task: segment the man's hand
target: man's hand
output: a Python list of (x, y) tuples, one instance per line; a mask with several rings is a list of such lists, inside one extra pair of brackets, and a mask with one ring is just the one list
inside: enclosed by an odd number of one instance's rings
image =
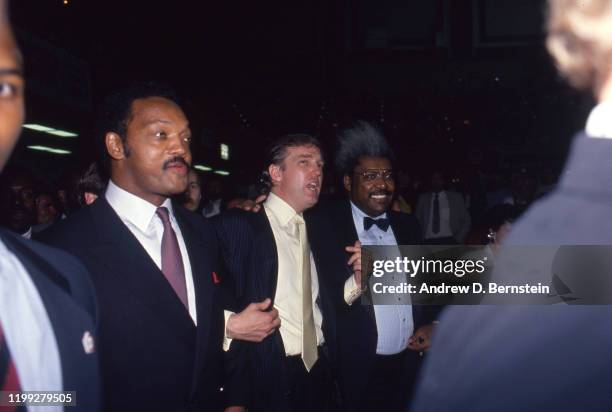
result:
[(253, 212), (257, 212), (261, 209), (263, 201), (267, 198), (267, 195), (263, 194), (259, 196), (254, 200), (240, 198), (234, 199), (229, 202), (227, 207), (228, 209), (235, 208), (239, 208), (244, 210)]
[(414, 333), (409, 340), (408, 348), (412, 350), (419, 351), (426, 351), (430, 347), (433, 330), (433, 324), (430, 324), (419, 327)]
[(348, 246), (344, 249), (348, 252), (353, 253), (349, 259), (347, 264), (352, 267), (354, 274), (355, 280), (361, 289), (361, 276), (362, 272), (361, 259), (361, 243), (357, 240), (353, 246)]
[(240, 313), (231, 315), (227, 321), (226, 332), (228, 338), (254, 342), (260, 342), (275, 331), (281, 324), (277, 309), (268, 310), (272, 300), (268, 298), (263, 301), (258, 303), (252, 303)]

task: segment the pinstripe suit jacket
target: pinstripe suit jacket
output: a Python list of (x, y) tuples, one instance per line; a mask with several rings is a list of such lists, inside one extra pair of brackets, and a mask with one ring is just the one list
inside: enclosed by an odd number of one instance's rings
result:
[[(274, 299), (276, 291), (278, 271), (278, 263), (277, 250), (273, 233), (268, 218), (263, 210), (258, 213), (245, 212), (241, 210), (232, 210), (215, 217), (213, 221), (216, 229), (225, 266), (223, 282), (230, 285), (236, 300), (234, 310), (239, 312), (252, 302), (258, 302), (268, 298)], [(286, 379), (284, 346), (279, 330), (260, 343), (233, 341), (230, 350), (228, 370), (235, 372), (236, 379), (229, 378), (226, 389), (232, 393), (230, 397), (234, 399), (241, 398), (250, 411), (289, 411), (288, 398), (290, 394)], [(318, 303), (323, 315), (322, 329), (332, 364), (335, 358), (335, 312), (329, 290), (328, 281), (334, 271), (345, 270), (345, 264), (342, 258), (329, 254), (329, 237), (326, 232), (330, 226), (305, 213), (308, 236), (319, 279), (319, 296)]]

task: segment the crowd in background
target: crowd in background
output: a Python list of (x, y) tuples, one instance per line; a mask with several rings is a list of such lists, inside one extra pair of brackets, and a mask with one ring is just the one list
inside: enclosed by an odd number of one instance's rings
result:
[[(443, 178), (443, 188), (460, 194), (470, 217), (471, 223), (464, 239), (465, 244), (482, 244), (487, 242), (489, 230), (495, 230), (500, 211), (516, 218), (535, 201), (550, 192), (555, 186), (557, 175), (551, 167), (542, 167), (535, 172), (527, 172), (525, 168), (504, 172), (454, 174), (450, 172), (434, 172), (430, 174), (411, 175), (398, 164), (395, 176), (397, 186), (392, 206), (393, 210), (409, 214), (415, 214), (419, 197), (431, 189), (433, 177)], [(0, 189), (1, 197), (0, 221), (3, 226), (26, 237), (34, 236), (57, 221), (90, 204), (104, 191), (105, 183), (97, 165), (95, 161), (84, 168), (64, 173), (56, 184), (51, 185), (36, 178), (36, 170), (18, 169), (7, 170), (2, 176)], [(174, 199), (189, 209), (205, 217), (212, 217), (225, 210), (240, 206), (247, 199), (255, 200), (258, 195), (259, 182), (247, 182), (235, 185), (231, 180), (209, 173), (205, 173), (192, 169), (189, 176), (189, 185), (185, 194)], [(321, 197), (321, 202), (344, 197), (343, 191), (333, 179), (325, 185)], [(443, 165), (432, 165), (432, 170), (441, 170), (445, 170)]]
[[(190, 124), (173, 91), (154, 83), (139, 83), (111, 94), (101, 109), (97, 139), (101, 162), (65, 175), (53, 189), (37, 182), (34, 170), (4, 170), (0, 192), (0, 218), (7, 229), (0, 231), (0, 392), (67, 390), (79, 395), (75, 411), (182, 410), (328, 412), (491, 410), (608, 410), (611, 403), (610, 308), (573, 297), (557, 272), (545, 267), (543, 281), (552, 282), (559, 305), (420, 305), (405, 293), (390, 293), (391, 302), (356, 303), (377, 295), (362, 267), (362, 246), (385, 246), (385, 260), (402, 259), (401, 245), (490, 244), (496, 256), (492, 279), (538, 281), (529, 259), (496, 249), (498, 245), (562, 245), (555, 255), (575, 261), (564, 246), (589, 246), (586, 251), (603, 250), (603, 268), (593, 261), (576, 273), (594, 272), (607, 282), (610, 272), (608, 248), (611, 242), (609, 169), (612, 149), (610, 41), (612, 1), (551, 0), (548, 46), (573, 85), (590, 89), (598, 99), (583, 132), (575, 137), (567, 164), (557, 185), (553, 164), (465, 173), (443, 158), (419, 170), (402, 163), (380, 129), (363, 120), (337, 131), (338, 149), (327, 154), (317, 137), (304, 133), (285, 134), (271, 142), (259, 181), (234, 183), (192, 171)], [(22, 62), (5, 17), (6, 1), (0, 0), (0, 142), (2, 167), (16, 144), (24, 118)], [(399, 269), (387, 271), (394, 286), (406, 285), (408, 273)], [(323, 188), (325, 160), (335, 169), (336, 176)], [(591, 284), (606, 296), (610, 284)]]

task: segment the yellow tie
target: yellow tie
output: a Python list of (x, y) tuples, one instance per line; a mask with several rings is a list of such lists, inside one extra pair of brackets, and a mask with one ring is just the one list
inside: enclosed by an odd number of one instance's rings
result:
[(302, 359), (307, 370), (309, 372), (317, 360), (318, 356), (316, 333), (313, 312), (310, 259), (310, 252), (304, 220), (300, 215), (296, 215), (295, 219), (302, 251), (302, 305), (303, 309), (302, 320)]

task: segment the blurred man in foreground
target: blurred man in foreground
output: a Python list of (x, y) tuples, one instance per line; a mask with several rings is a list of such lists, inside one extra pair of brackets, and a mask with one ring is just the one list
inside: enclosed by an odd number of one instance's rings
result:
[[(612, 310), (611, 306), (569, 306), (562, 304), (553, 306), (496, 306), (450, 309), (442, 318), (432, 346), (431, 356), (422, 375), (418, 396), (413, 405), (415, 411), (540, 411), (609, 410), (612, 403), (612, 358), (608, 355), (612, 343), (612, 330), (609, 326)], [(506, 243), (514, 245), (612, 245), (612, 222), (609, 217), (612, 204), (612, 48), (612, 0), (549, 0), (547, 44), (560, 70), (574, 86), (592, 91), (599, 103), (591, 112), (584, 132), (575, 137), (567, 163), (559, 185), (551, 194), (531, 207), (516, 224)], [(492, 277), (505, 281), (533, 277), (531, 270), (512, 271), (513, 262), (502, 252)]]
[[(96, 309), (93, 291), (84, 268), (72, 257), (62, 252), (28, 240), (0, 229), (0, 395), (0, 410), (19, 411), (31, 410), (29, 406), (9, 404), (8, 392), (32, 391), (76, 391), (72, 396), (76, 406), (69, 408), (75, 411), (99, 411), (99, 377), (94, 316)], [(7, 1), (0, 0), (0, 170), (4, 167), (18, 138), (24, 117), (24, 82), (21, 56), (14, 41), (7, 16)], [(65, 410), (62, 405), (44, 407), (46, 411), (59, 412)]]

